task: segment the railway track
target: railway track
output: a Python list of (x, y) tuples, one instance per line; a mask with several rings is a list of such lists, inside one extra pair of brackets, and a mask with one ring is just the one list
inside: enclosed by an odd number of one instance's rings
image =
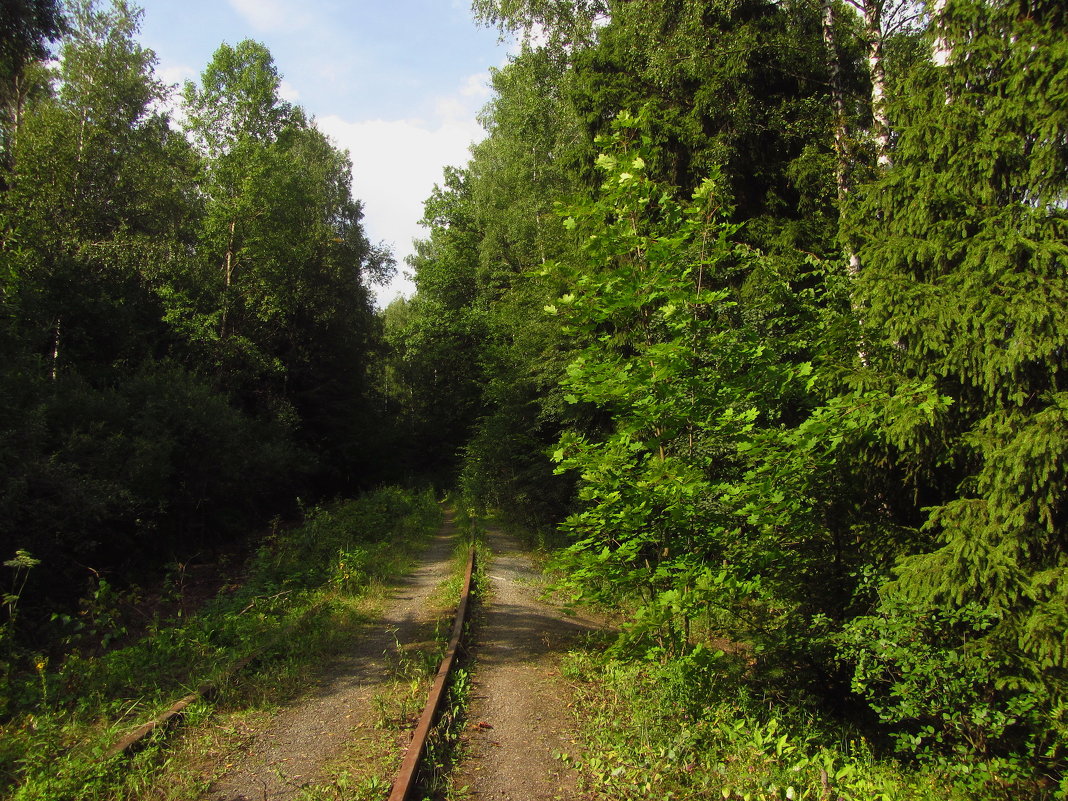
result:
[(389, 796), (389, 801), (407, 801), (415, 790), (420, 764), (433, 726), (445, 695), (448, 681), (463, 634), (470, 604), (476, 551), (472, 544), (469, 552), (464, 581), (448, 647), (439, 667), (428, 699), (413, 735)]
[[(464, 578), (447, 648), (438, 668), (427, 700), (414, 731), (389, 795), (389, 801), (406, 801), (413, 796), (417, 786), (421, 761), (447, 689), (447, 684), (459, 650), (470, 607), (476, 550), (473, 545), (469, 549)], [(105, 754), (105, 760), (121, 754), (131, 754), (154, 732), (180, 723), (186, 709), (198, 700), (212, 696), (218, 690), (215, 684), (206, 684), (175, 702), (163, 713), (138, 727), (115, 743)], [(232, 666), (226, 675), (228, 679), (257, 659), (267, 648), (262, 648)]]
[[(499, 532), (490, 531), (490, 545), (496, 553), (488, 574), (492, 595), (483, 614), (477, 643), (462, 643), (472, 602), (472, 580), (475, 570), (475, 548), (469, 550), (449, 640), (418, 721), (406, 742), (394, 741), (406, 749), (392, 783), (374, 784), (389, 801), (409, 801), (420, 796), (421, 763), (436, 723), (459, 652), (469, 645), (475, 656), (471, 720), (464, 736), (467, 746), (451, 780), (455, 787), (467, 787), (472, 796), (533, 801), (558, 797), (558, 793), (578, 786), (559, 755), (573, 751), (566, 694), (558, 669), (558, 656), (574, 639), (589, 630), (589, 622), (567, 619), (560, 611), (537, 600), (536, 571), (517, 543)], [(330, 721), (315, 697), (303, 712), (300, 704), (279, 713), (284, 719), (243, 747), (246, 752), (233, 771), (217, 780), (201, 801), (234, 801), (239, 798), (275, 801), (294, 797), (315, 784), (315, 764), (324, 765), (339, 748), (354, 748), (350, 715), (334, 714), (332, 726), (343, 730), (298, 739), (287, 735), (288, 717), (321, 729)], [(456, 534), (450, 518), (411, 582), (397, 589), (395, 608), (383, 618), (397, 623), (417, 617), (431, 595), (426, 586), (440, 584)], [(133, 753), (150, 734), (180, 724), (185, 709), (199, 697), (210, 696), (216, 689), (207, 685), (177, 701), (165, 713), (138, 727), (113, 746), (108, 755)], [(339, 703), (350, 708), (369, 699), (366, 679), (352, 681)], [(383, 668), (369, 654), (382, 645), (376, 641), (361, 644), (367, 661), (357, 666), (367, 677)], [(396, 648), (415, 637), (414, 627), (405, 632), (379, 624), (379, 640), (387, 628)], [(259, 651), (233, 665), (229, 677), (256, 661)], [(295, 761), (276, 755), (283, 744), (300, 753)], [(284, 781), (266, 778), (271, 771)]]

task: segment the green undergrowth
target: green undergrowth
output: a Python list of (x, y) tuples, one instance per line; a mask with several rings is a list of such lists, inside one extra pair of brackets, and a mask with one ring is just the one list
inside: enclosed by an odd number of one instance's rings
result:
[(454, 566), (449, 582), (441, 589), (454, 602), (459, 596), (466, 569), (468, 553), (471, 546), (475, 547), (475, 566), (472, 579), (472, 593), (475, 600), (481, 599), (487, 586), (487, 574), (486, 569), (492, 555), (486, 543), (486, 528), (481, 518), (477, 516), (461, 504), (457, 506), (454, 521), (457, 537), (457, 543), (453, 554)]
[(912, 765), (877, 754), (878, 749), (858, 733), (806, 710), (804, 704), (792, 706), (767, 699), (745, 681), (745, 658), (699, 647), (685, 656), (665, 661), (629, 659), (590, 650), (570, 652), (563, 672), (577, 687), (576, 705), (585, 739), (584, 757), (575, 764), (592, 799), (727, 799), (731, 801), (783, 801), (787, 799), (822, 801), (968, 801), (1046, 797), (1038, 787), (1017, 782), (996, 763), (979, 763), (947, 771)]
[[(178, 698), (196, 688), (211, 685), (213, 692), (186, 710), (185, 723), (193, 726), (217, 710), (247, 710), (250, 716), (295, 694), (328, 655), (338, 651), (367, 619), (366, 598), (378, 585), (409, 567), (412, 554), (441, 523), (441, 511), (431, 494), (387, 488), (310, 512), (302, 526), (272, 533), (251, 559), (240, 588), (220, 596), (189, 618), (155, 622), (139, 642), (93, 657), (73, 653), (53, 668), (40, 658), (12, 676), (6, 688), (9, 713), (0, 723), (0, 797), (14, 801), (142, 798), (167, 759), (165, 732), (151, 735), (131, 757), (105, 757), (107, 750), (129, 730), (161, 713)], [(233, 667), (248, 655), (254, 660), (236, 673)]]

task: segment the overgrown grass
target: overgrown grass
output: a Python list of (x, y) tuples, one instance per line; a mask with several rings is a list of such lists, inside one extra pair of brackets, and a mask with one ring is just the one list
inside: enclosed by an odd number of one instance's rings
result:
[(889, 757), (879, 757), (866, 738), (837, 722), (818, 718), (801, 704), (791, 706), (756, 695), (744, 678), (745, 667), (737, 657), (701, 648), (681, 658), (659, 661), (625, 659), (593, 649), (571, 652), (563, 671), (577, 685), (577, 706), (585, 739), (585, 756), (577, 765), (592, 799), (727, 799), (731, 801), (782, 801), (786, 799), (821, 801), (973, 801), (1047, 797), (1036, 786), (1016, 783), (1011, 776), (1000, 775), (996, 765), (977, 764), (951, 775), (937, 769), (906, 764)]
[[(7, 708), (13, 712), (0, 724), (0, 795), (13, 800), (46, 799), (121, 799), (142, 797), (166, 759), (162, 732), (154, 736), (130, 758), (104, 758), (109, 747), (125, 732), (162, 711), (181, 695), (208, 683), (218, 688), (211, 701), (198, 701), (185, 712), (186, 724), (196, 725), (217, 709), (246, 710), (252, 719), (260, 708), (292, 696), (323, 657), (340, 649), (367, 616), (360, 602), (380, 582), (406, 569), (415, 548), (440, 525), (441, 512), (432, 495), (387, 488), (350, 501), (312, 511), (302, 527), (274, 533), (252, 558), (241, 588), (216, 600), (187, 620), (157, 621), (139, 642), (95, 657), (71, 655), (52, 670), (42, 659), (9, 678)], [(255, 652), (255, 661), (241, 673), (230, 672), (236, 661)], [(191, 793), (199, 788), (187, 785), (182, 792)], [(228, 725), (240, 725), (240, 713)]]

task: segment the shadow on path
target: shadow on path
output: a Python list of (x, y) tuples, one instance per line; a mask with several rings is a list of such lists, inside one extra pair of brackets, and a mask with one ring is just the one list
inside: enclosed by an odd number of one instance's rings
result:
[(559, 672), (560, 657), (580, 638), (601, 628), (595, 621), (581, 617), (570, 617), (560, 608), (538, 600), (542, 582), (528, 555), (511, 536), (490, 530), (487, 541), (495, 556), (487, 571), (491, 588), (472, 649), (475, 659), (469, 731), (469, 754), (454, 772), (453, 786), (470, 788), (472, 798), (514, 799), (518, 801), (547, 801), (558, 798), (573, 798), (577, 795), (576, 776), (557, 755), (574, 752), (573, 722), (568, 709), (570, 692)]

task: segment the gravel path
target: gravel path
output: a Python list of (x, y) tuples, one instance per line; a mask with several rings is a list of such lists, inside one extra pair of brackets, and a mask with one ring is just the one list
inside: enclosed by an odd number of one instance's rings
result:
[(575, 640), (598, 626), (592, 620), (566, 616), (562, 610), (539, 601), (540, 575), (521, 546), (512, 538), (498, 531), (489, 531), (488, 544), (495, 555), (488, 571), (491, 589), (474, 642), (473, 690), (469, 715), (468, 754), (454, 772), (452, 783), (455, 788), (467, 787), (473, 799), (514, 799), (518, 801), (543, 801), (577, 797), (576, 776), (556, 754), (567, 753), (574, 756), (573, 723), (568, 708), (569, 691), (559, 672), (560, 658)]
[(297, 796), (301, 788), (323, 779), (325, 766), (350, 748), (360, 728), (371, 726), (375, 718), (372, 699), (389, 675), (389, 655), (395, 653), (397, 643), (411, 643), (434, 616), (430, 596), (449, 573), (454, 531), (451, 513), (422, 556), (419, 568), (398, 582), (379, 623), (354, 642), (352, 650), (326, 667), (320, 680), (293, 705), (281, 711), (269, 729), (256, 738), (242, 758), (201, 797), (203, 801), (279, 801)]

